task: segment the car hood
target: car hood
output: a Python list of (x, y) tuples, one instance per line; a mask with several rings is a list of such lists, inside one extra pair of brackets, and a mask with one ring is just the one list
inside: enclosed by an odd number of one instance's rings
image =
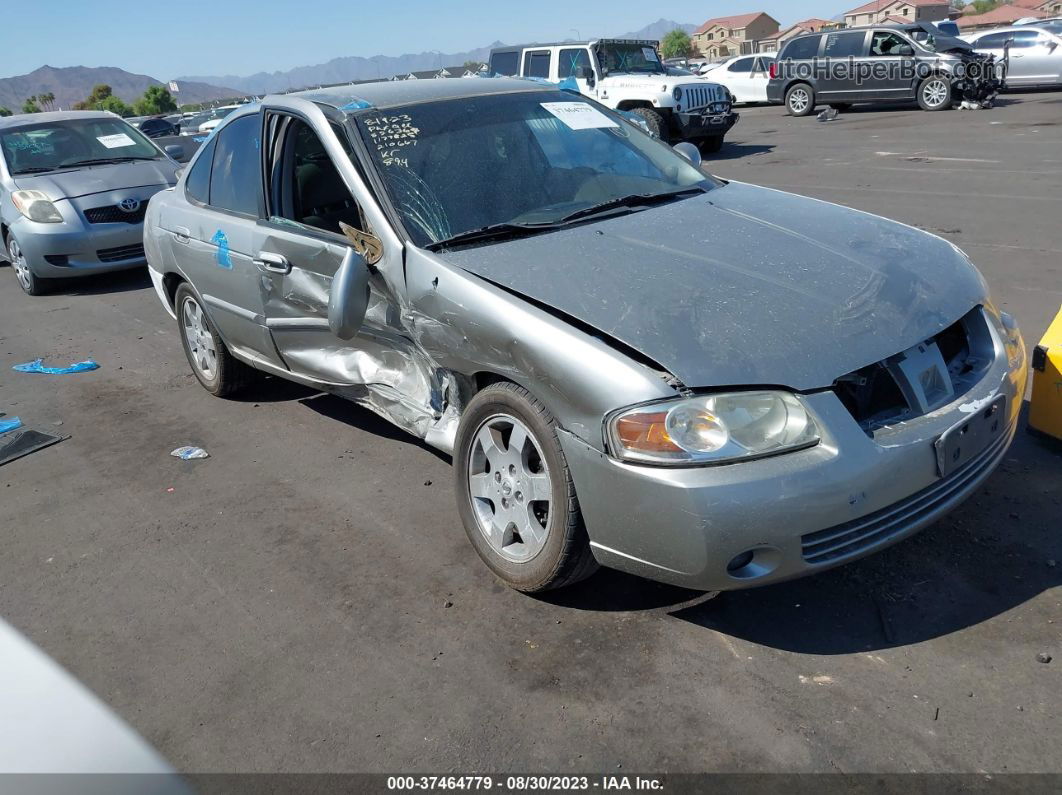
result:
[(896, 222), (817, 200), (732, 182), (705, 195), (610, 220), (529, 238), (437, 254), (445, 261), (593, 327), (656, 361), (688, 386), (775, 385), (804, 390), (827, 387), (839, 377), (907, 349), (947, 327), (985, 299), (985, 281), (967, 259), (948, 241)]
[(166, 158), (152, 161), (140, 161), (93, 166), (67, 171), (34, 175), (17, 175), (14, 179), (19, 189), (43, 191), (51, 200), (70, 199), (119, 189), (161, 185), (172, 185), (176, 183), (176, 166)]

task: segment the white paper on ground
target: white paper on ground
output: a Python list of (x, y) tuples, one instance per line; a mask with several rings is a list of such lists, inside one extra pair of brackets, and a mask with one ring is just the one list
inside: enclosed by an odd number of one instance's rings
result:
[(607, 128), (617, 128), (619, 125), (595, 108), (584, 102), (549, 102), (541, 104), (543, 108), (563, 122), (573, 130)]
[(110, 149), (131, 146), (135, 145), (135, 141), (124, 133), (119, 133), (110, 135), (98, 136), (97, 140), (107, 148)]

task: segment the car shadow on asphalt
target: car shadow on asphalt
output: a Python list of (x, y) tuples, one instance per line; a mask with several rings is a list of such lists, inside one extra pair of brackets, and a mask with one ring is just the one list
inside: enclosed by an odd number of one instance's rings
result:
[(83, 295), (94, 295), (125, 292), (152, 288), (152, 284), (146, 267), (124, 271), (63, 279), (51, 280), (47, 282), (47, 294), (72, 296)]
[(384, 438), (416, 445), (448, 463), (452, 462), (450, 456), (428, 445), (420, 439), (404, 431), (368, 409), (344, 398), (330, 394), (314, 393), (310, 396), (301, 398), (297, 401), (327, 418), (334, 420), (355, 429)]
[(714, 162), (722, 160), (731, 160), (754, 156), (769, 154), (777, 147), (773, 144), (763, 145), (726, 142), (719, 152), (703, 156), (702, 164), (710, 166)]
[(950, 634), (994, 618), (1062, 584), (1062, 537), (1058, 532), (1058, 517), (1062, 512), (1062, 444), (1027, 434), (1023, 424), (1004, 462), (983, 487), (955, 512), (910, 538), (868, 558), (814, 576), (762, 588), (723, 593), (715, 599), (697, 598), (697, 592), (650, 582), (605, 570), (577, 586), (543, 597), (548, 602), (577, 609), (604, 611), (663, 611), (675, 618), (753, 643), (792, 652), (823, 655), (856, 653), (907, 645)]

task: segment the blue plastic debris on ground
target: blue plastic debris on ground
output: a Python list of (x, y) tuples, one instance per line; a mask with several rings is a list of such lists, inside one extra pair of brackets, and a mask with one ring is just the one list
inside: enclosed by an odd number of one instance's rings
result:
[(87, 360), (64, 367), (60, 368), (44, 366), (43, 359), (39, 358), (34, 361), (13, 366), (12, 370), (28, 373), (35, 373), (55, 375), (63, 375), (84, 372), (99, 369), (99, 365), (95, 362), (91, 360)]
[(20, 418), (16, 417), (12, 417), (7, 419), (0, 419), (0, 434), (19, 428), (22, 424)]

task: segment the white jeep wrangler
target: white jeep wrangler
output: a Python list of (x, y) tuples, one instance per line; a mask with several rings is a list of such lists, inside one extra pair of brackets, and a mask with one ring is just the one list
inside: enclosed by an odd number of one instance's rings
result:
[(499, 47), (491, 51), (489, 67), (492, 74), (533, 78), (566, 84), (612, 109), (634, 113), (643, 119), (651, 132), (667, 142), (686, 140), (696, 143), (706, 153), (719, 151), (726, 134), (740, 118), (732, 109), (732, 97), (725, 87), (692, 74), (677, 74), (661, 62), (656, 41), (641, 40), (600, 39), (587, 42)]

